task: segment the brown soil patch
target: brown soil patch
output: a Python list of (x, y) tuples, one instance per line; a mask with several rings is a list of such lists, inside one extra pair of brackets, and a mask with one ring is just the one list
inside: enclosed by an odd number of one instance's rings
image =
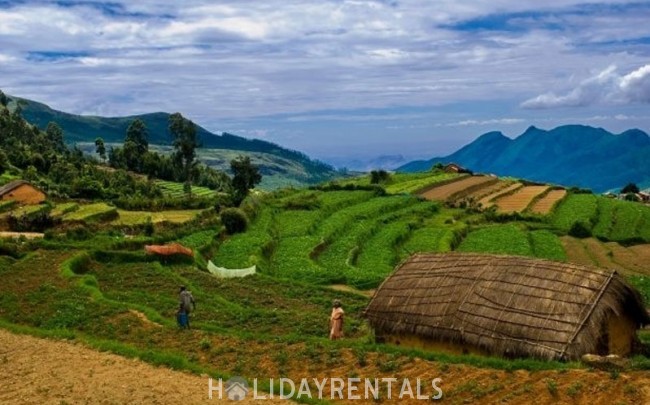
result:
[(134, 310), (130, 309), (132, 310), (129, 310), (129, 313), (136, 317), (143, 324), (148, 326), (161, 327), (163, 326), (159, 324), (148, 319), (144, 313)]
[(355, 288), (346, 285), (334, 284), (336, 285), (331, 285), (327, 287), (331, 289), (338, 291), (349, 292), (353, 293), (367, 297), (371, 297), (374, 295), (375, 291), (374, 289), (368, 290), (359, 290)]
[(508, 213), (515, 212), (520, 212), (525, 210), (533, 200), (534, 198), (548, 190), (548, 186), (525, 186), (513, 193), (497, 199), (495, 203), (497, 206), (499, 211)]
[(498, 182), (489, 186), (480, 189), (472, 193), (471, 193), (469, 197), (472, 197), (475, 201), (479, 201), (484, 198), (490, 195), (494, 194), (503, 190), (511, 185), (512, 185), (512, 181), (499, 180)]
[(566, 236), (560, 238), (567, 255), (569, 262), (617, 270), (624, 274), (639, 274), (650, 275), (650, 244), (646, 244), (626, 247), (614, 242), (610, 242), (604, 243), (594, 238), (580, 239)]
[(492, 200), (494, 200), (500, 196), (512, 192), (524, 186), (520, 183), (514, 183), (505, 188), (494, 192), (482, 198), (479, 202), (483, 208), (487, 208), (495, 204)]
[(4, 232), (0, 232), (0, 238), (17, 238), (24, 237), (28, 239), (32, 239), (43, 238), (44, 234), (43, 233), (27, 232), (6, 232), (2, 231)]
[(563, 188), (559, 190), (552, 190), (546, 195), (535, 203), (530, 210), (534, 213), (541, 214), (549, 214), (557, 202), (564, 198), (567, 193)]
[(494, 182), (494, 177), (486, 176), (471, 176), (467, 177), (464, 177), (457, 181), (439, 186), (428, 190), (420, 195), (429, 200), (444, 201), (451, 197), (455, 194), (468, 188), (480, 185), (486, 183)]
[[(61, 341), (55, 341), (13, 334), (0, 329), (0, 376), (3, 388), (0, 392), (0, 403), (41, 404), (85, 403), (98, 404), (186, 404), (219, 403), (232, 403), (227, 400), (207, 399), (208, 376), (200, 376), (153, 366), (138, 360), (131, 360), (113, 354), (98, 352), (77, 344)], [(243, 404), (260, 403), (251, 400), (236, 403)], [(274, 400), (267, 403), (279, 403), (284, 401)]]

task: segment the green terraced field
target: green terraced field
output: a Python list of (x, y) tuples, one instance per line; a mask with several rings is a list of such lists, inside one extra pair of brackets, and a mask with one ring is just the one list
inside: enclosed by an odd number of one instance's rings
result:
[[(156, 184), (163, 190), (163, 193), (173, 198), (181, 198), (185, 197), (184, 185), (181, 183), (160, 180), (156, 180)], [(215, 191), (205, 187), (192, 186), (192, 195), (200, 197), (210, 197), (216, 195)]]
[(81, 204), (77, 210), (65, 214), (62, 218), (64, 222), (71, 221), (93, 221), (107, 219), (117, 216), (117, 210), (116, 208), (105, 203), (96, 203), (94, 204), (82, 205)]

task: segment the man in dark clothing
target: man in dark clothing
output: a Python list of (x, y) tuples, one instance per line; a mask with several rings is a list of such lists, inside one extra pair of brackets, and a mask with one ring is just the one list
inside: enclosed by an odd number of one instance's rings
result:
[(181, 327), (190, 328), (189, 318), (190, 314), (196, 307), (194, 299), (190, 291), (187, 290), (185, 286), (181, 286), (179, 293), (179, 323)]

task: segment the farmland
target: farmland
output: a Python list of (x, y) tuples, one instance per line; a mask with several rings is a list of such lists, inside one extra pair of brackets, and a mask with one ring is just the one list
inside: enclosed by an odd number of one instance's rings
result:
[(520, 212), (525, 210), (535, 198), (547, 191), (548, 186), (525, 186), (518, 189), (511, 194), (506, 195), (495, 200), (495, 204), (500, 212)]
[(471, 193), (475, 189), (479, 189), (483, 187), (491, 185), (498, 182), (497, 177), (485, 176), (469, 176), (467, 177), (462, 177), (456, 181), (432, 188), (421, 193), (424, 198), (435, 201), (442, 201), (453, 200)]
[[(156, 183), (163, 191), (164, 194), (172, 198), (181, 198), (185, 196), (184, 184), (180, 183), (172, 182), (169, 181), (157, 180)], [(215, 195), (215, 191), (208, 189), (210, 188), (196, 186), (192, 186), (191, 190), (192, 194), (198, 197), (206, 197)]]
[(538, 214), (543, 214), (543, 215), (551, 213), (554, 206), (560, 202), (566, 195), (567, 193), (565, 189), (552, 189), (545, 195), (540, 199), (534, 203), (530, 209), (531, 212)]
[(480, 198), (479, 202), (478, 202), (480, 206), (486, 208), (490, 207), (494, 205), (494, 200), (500, 197), (514, 192), (523, 186), (523, 184), (515, 182), (508, 185), (507, 186), (494, 191)]
[[(519, 205), (520, 219), (489, 210), (455, 207), (450, 200), (494, 196), (529, 187), (511, 180), (431, 172), (417, 175), (393, 175), (385, 184), (371, 185), (367, 176), (309, 189), (289, 189), (253, 195), (241, 206), (249, 219), (247, 231), (231, 235), (225, 233), (214, 210), (127, 211), (105, 203), (72, 201), (43, 205), (67, 227), (85, 223), (101, 230), (82, 240), (51, 238), (34, 242), (35, 249), (19, 257), (0, 256), (1, 287), (0, 324), (50, 336), (61, 332), (75, 336), (75, 340), (157, 364), (209, 375), (236, 375), (264, 377), (366, 373), (374, 375), (442, 375), (449, 378), (444, 393), (454, 403), (487, 401), (525, 404), (548, 394), (547, 379), (556, 380), (562, 395), (587, 373), (579, 364), (493, 358), (420, 351), (376, 343), (361, 314), (371, 294), (400, 261), (417, 252), (440, 252), (453, 251), (524, 255), (618, 269), (648, 295), (647, 277), (650, 273), (648, 245), (623, 246), (615, 242), (566, 236), (576, 220), (585, 220), (594, 233), (629, 239), (645, 234), (646, 207), (586, 194), (569, 193), (559, 202), (551, 203), (547, 216), (526, 214), (553, 192)], [(642, 399), (638, 391), (623, 394), (624, 386), (644, 386), (643, 373), (625, 370), (617, 380), (605, 372), (592, 371), (588, 378), (602, 382), (604, 392), (633, 403)], [(190, 331), (178, 331), (174, 321), (178, 285), (186, 285), (199, 300)], [(193, 249), (196, 256), (184, 262), (166, 261), (143, 255), (142, 245), (175, 241)], [(327, 326), (331, 303), (334, 298), (342, 299), (346, 311), (345, 340), (329, 342)], [(239, 279), (218, 279), (204, 271), (207, 260), (229, 269), (257, 265), (258, 275)], [(445, 201), (429, 201), (416, 195), (421, 189), (447, 188)], [(138, 232), (148, 220), (157, 225), (151, 237)], [(500, 387), (482, 387), (494, 374), (500, 378)], [(176, 223), (168, 231), (163, 223)], [(587, 402), (571, 397), (571, 403)], [(525, 380), (530, 392), (521, 388)]]

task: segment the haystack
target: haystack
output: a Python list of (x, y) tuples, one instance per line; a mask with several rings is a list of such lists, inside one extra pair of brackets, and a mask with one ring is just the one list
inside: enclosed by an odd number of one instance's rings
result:
[(586, 353), (627, 355), (635, 349), (637, 328), (650, 323), (650, 318), (644, 307), (640, 294), (614, 271), (601, 270), (580, 265), (521, 257), (480, 254), (416, 254), (401, 264), (376, 292), (365, 313), (377, 335), (395, 343), (407, 342), (425, 347), (434, 347), (438, 344), (465, 352), (474, 352), (513, 357), (534, 357), (546, 359), (576, 359)]
[(178, 243), (173, 243), (165, 245), (145, 245), (145, 251), (149, 254), (155, 254), (163, 256), (169, 256), (178, 254), (193, 257), (193, 251), (190, 249)]

